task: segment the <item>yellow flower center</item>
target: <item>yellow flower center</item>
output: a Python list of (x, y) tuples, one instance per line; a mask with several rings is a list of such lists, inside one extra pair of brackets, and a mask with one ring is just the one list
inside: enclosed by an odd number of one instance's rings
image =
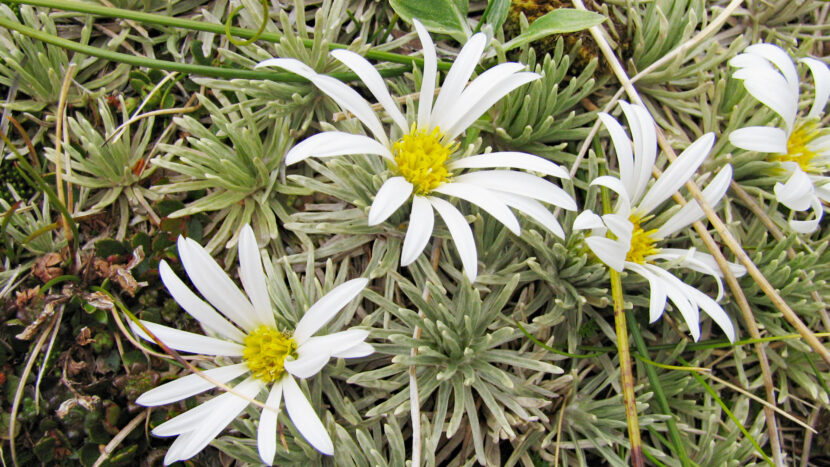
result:
[(414, 186), (414, 192), (419, 195), (425, 195), (449, 180), (450, 174), (446, 167), (446, 163), (458, 145), (452, 142), (444, 143), (444, 136), (436, 126), (431, 132), (420, 130), (413, 124), (411, 132), (405, 135), (399, 140), (393, 144), (394, 156), (399, 173)]
[(642, 223), (648, 220), (652, 216), (642, 217), (636, 214), (631, 214), (629, 219), (634, 226), (631, 242), (631, 246), (626, 256), (626, 260), (640, 264), (646, 264), (646, 257), (657, 253), (661, 250), (655, 246), (656, 240), (652, 237), (657, 229), (646, 231), (641, 227)]
[(290, 355), (294, 355), (298, 345), (292, 338), (277, 330), (263, 325), (252, 332), (245, 338), (244, 345), (243, 358), (254, 377), (266, 382), (273, 382), (279, 379), (284, 371), (284, 360)]
[(820, 173), (822, 168), (812, 165), (812, 161), (818, 155), (807, 146), (822, 133), (818, 128), (818, 121), (814, 120), (799, 123), (790, 136), (787, 143), (787, 154), (779, 154), (772, 157), (772, 161), (785, 162), (794, 162), (798, 164), (804, 172), (813, 173)]

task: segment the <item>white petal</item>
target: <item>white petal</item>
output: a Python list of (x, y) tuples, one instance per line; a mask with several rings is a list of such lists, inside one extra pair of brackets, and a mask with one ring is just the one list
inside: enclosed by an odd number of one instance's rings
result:
[(485, 47), (487, 41), (486, 37), (483, 33), (479, 33), (472, 36), (463, 47), (456, 58), (442, 85), (441, 90), (436, 100), (432, 110), (430, 124), (431, 127), (435, 126), (435, 116), (451, 112), (451, 108), (456, 105), (463, 88), (465, 87), (477, 65)]
[(257, 323), (252, 305), (245, 296), (210, 255), (195, 241), (180, 236), (177, 245), (180, 258), (189, 278), (204, 297), (224, 315), (248, 332), (252, 331), (257, 327)]
[(813, 58), (804, 58), (799, 61), (806, 64), (810, 69), (814, 79), (815, 87), (815, 99), (807, 118), (818, 118), (821, 116), (830, 96), (830, 68), (824, 63)]
[(257, 434), (257, 447), (261, 460), (267, 465), (273, 464), (277, 445), (277, 424), (281, 399), (282, 399), (282, 381), (277, 381), (272, 387), (266, 400), (265, 405), (275, 410), (263, 409), (260, 416)]
[(354, 89), (334, 78), (326, 75), (317, 74), (314, 70), (298, 60), (289, 58), (274, 58), (259, 63), (256, 67), (271, 66), (279, 67), (301, 76), (309, 80), (319, 89), (337, 103), (340, 107), (356, 116), (373, 134), (382, 145), (388, 145), (388, 138), (378, 118), (368, 102), (357, 93)]
[(333, 455), (334, 449), (332, 442), (327, 432), (320, 419), (303, 393), (292, 376), (286, 375), (283, 379), (283, 387), (285, 399), (286, 410), (293, 423), (301, 434), (309, 444), (320, 452), (327, 455)]
[(733, 323), (723, 308), (716, 302), (701, 292), (690, 286), (685, 290), (697, 306), (713, 319), (724, 332), (731, 342), (735, 342), (736, 338), (736, 334)]
[(606, 228), (600, 216), (589, 210), (585, 210), (580, 213), (574, 221), (572, 228), (574, 230), (585, 230), (604, 229)]
[(205, 327), (225, 338), (242, 343), (246, 335), (220, 315), (209, 305), (195, 295), (178, 277), (172, 270), (165, 260), (159, 262), (159, 274), (167, 289), (176, 301), (185, 311), (196, 319)]
[(504, 78), (512, 75), (526, 67), (523, 63), (509, 62), (492, 67), (484, 72), (471, 82), (459, 97), (457, 102), (447, 113), (435, 115), (432, 121), (432, 126), (437, 126), (443, 129), (448, 129), (471, 108), (487, 94)]
[(370, 355), (375, 352), (374, 347), (370, 344), (363, 342), (358, 344), (347, 349), (332, 355), (333, 358), (359, 358), (364, 357)]
[(482, 154), (457, 160), (450, 163), (447, 168), (453, 171), (458, 169), (469, 168), (514, 168), (528, 170), (566, 179), (570, 178), (568, 172), (558, 165), (541, 157), (530, 154), (518, 152), (495, 152), (497, 153)]
[(460, 183), (468, 183), (495, 190), (507, 192), (539, 200), (572, 211), (577, 209), (576, 203), (570, 195), (559, 187), (539, 177), (528, 173), (504, 170), (491, 170), (466, 173), (455, 177), (454, 181)]
[(628, 197), (636, 191), (635, 187), (637, 179), (634, 174), (634, 162), (631, 142), (619, 122), (607, 113), (601, 112), (598, 116), (608, 130), (615, 148), (620, 172), (620, 180), (625, 189), (619, 190), (614, 190), (618, 193), (624, 192), (628, 194)]
[(795, 167), (790, 177), (785, 184), (777, 183), (774, 187), (774, 192), (778, 202), (795, 211), (803, 211), (809, 209), (815, 195), (812, 183), (808, 175), (794, 164), (789, 165)]
[(419, 196), (414, 196), (412, 206), (409, 223), (402, 248), (401, 257), (401, 266), (407, 266), (416, 260), (425, 247), (432, 235), (434, 224), (434, 214), (431, 205), (426, 198)]
[(664, 201), (670, 197), (693, 176), (697, 169), (708, 155), (714, 143), (715, 138), (713, 133), (707, 133), (695, 141), (685, 150), (678, 157), (666, 170), (652, 186), (638, 205), (638, 210), (644, 214), (649, 213)]
[(744, 68), (764, 68), (774, 70), (772, 64), (767, 60), (761, 56), (749, 53), (741, 53), (729, 60), (728, 64), (739, 69)]
[(812, 208), (815, 214), (815, 219), (804, 221), (790, 220), (789, 224), (791, 229), (797, 233), (808, 234), (817, 230), (823, 215), (823, 208), (821, 203), (817, 197), (814, 197), (811, 202)]
[[(179, 401), (213, 388), (214, 384), (209, 382), (199, 374), (191, 374), (159, 386), (144, 393), (136, 399), (135, 403), (147, 407), (157, 406)], [(241, 363), (202, 371), (205, 375), (221, 383), (226, 383), (249, 371), (246, 364)]]
[(472, 95), (466, 96), (467, 91), (460, 96), (452, 115), (455, 119), (447, 129), (445, 134), (449, 138), (453, 139), (462, 133), (478, 119), (483, 114), (506, 95), (521, 86), (535, 80), (542, 76), (532, 72), (521, 72), (504, 78), (500, 81), (488, 92), (480, 96)]
[(756, 69), (743, 69), (736, 72), (733, 76), (744, 81), (744, 86), (750, 94), (763, 104), (778, 114), (784, 121), (787, 126), (788, 132), (792, 130), (796, 117), (798, 101), (798, 93), (793, 91), (780, 73), (774, 71), (754, 68)]
[(450, 182), (452, 183), (446, 183), (434, 189), (434, 192), (463, 199), (480, 207), (494, 217), (516, 235), (520, 235), (521, 231), (518, 221), (510, 209), (489, 190), (472, 184), (458, 183)]
[(667, 298), (666, 289), (662, 281), (655, 277), (655, 280), (649, 282), (650, 286), (649, 309), (649, 323), (653, 323), (662, 316), (665, 309)]
[(370, 208), (368, 216), (368, 225), (372, 226), (380, 224), (390, 217), (409, 197), (412, 193), (414, 186), (403, 177), (398, 176), (390, 178), (383, 183), (376, 196)]
[(430, 120), (432, 112), (432, 105), (434, 96), (437, 71), (437, 57), (433, 41), (425, 28), (418, 20), (413, 18), (413, 24), (421, 42), (424, 59), (424, 66), (419, 100), (418, 117), (418, 128), (425, 129), (431, 128)]
[[(188, 459), (203, 449), (250, 403), (246, 400), (235, 396), (228, 399), (214, 411), (207, 413), (199, 426), (194, 430), (181, 436), (171, 445), (170, 450), (176, 450), (178, 459)], [(260, 389), (259, 383), (249, 379), (239, 384), (235, 389), (251, 398), (255, 397)]]
[[(232, 401), (244, 402), (246, 406), (249, 402), (229, 392), (225, 392), (163, 423), (152, 430), (152, 434), (156, 436), (163, 437), (172, 436), (184, 433), (194, 432), (204, 425), (204, 420), (208, 418), (211, 414), (222, 411)], [(259, 383), (252, 378), (249, 378), (233, 388), (236, 392), (252, 399), (256, 396), (259, 391)]]
[[(173, 349), (185, 352), (207, 355), (222, 356), (242, 356), (244, 347), (239, 344), (171, 328), (144, 320), (140, 320), (143, 325), (164, 344)], [(135, 333), (144, 339), (150, 342), (155, 342), (152, 338), (134, 323), (130, 321), (130, 326)]]
[(344, 307), (359, 295), (368, 284), (368, 279), (362, 278), (350, 280), (336, 287), (322, 297), (308, 309), (299, 322), (293, 335), (293, 339), (297, 342), (298, 345), (302, 345), (306, 340), (323, 327)]
[[(654, 261), (658, 259), (665, 259), (671, 261), (675, 261), (681, 266), (712, 276), (716, 281), (718, 289), (717, 300), (720, 300), (723, 296), (723, 285), (721, 279), (723, 275), (717, 263), (713, 265), (707, 261), (699, 261), (695, 256), (695, 250), (673, 249), (663, 249), (657, 254), (651, 255), (646, 258), (650, 261)], [(715, 258), (712, 258), (713, 263)]]
[[(659, 239), (667, 237), (703, 217), (704, 213), (697, 200), (691, 200), (661, 226), (655, 234), (655, 238)], [(730, 185), (732, 177), (732, 170), (731, 165), (727, 164), (704, 189), (702, 193), (704, 197), (710, 206), (715, 207), (725, 194)]]
[(565, 233), (555, 216), (543, 205), (534, 199), (505, 192), (496, 191), (492, 191), (507, 205), (522, 212), (561, 239), (565, 239)]
[[(712, 274), (719, 277), (723, 277), (720, 267), (714, 257), (708, 253), (703, 253), (699, 251), (693, 251), (688, 255), (690, 251), (677, 248), (660, 248), (660, 254), (673, 255), (672, 258), (680, 258), (678, 257), (690, 258), (694, 260), (694, 264), (684, 262), (683, 265), (694, 271), (701, 272), (705, 274)], [(726, 263), (729, 267), (729, 270), (737, 277), (743, 277), (746, 273), (746, 268), (740, 264), (727, 261)], [(670, 259), (669, 255), (664, 257)], [(703, 267), (695, 266), (697, 265), (703, 265)]]
[(797, 71), (788, 53), (779, 47), (771, 44), (760, 43), (746, 47), (745, 52), (760, 56), (774, 64), (781, 72), (786, 80), (793, 89), (797, 91), (799, 81)]
[(631, 199), (629, 194), (620, 179), (610, 176), (601, 176), (596, 178), (591, 182), (590, 186), (603, 186), (613, 191), (618, 194), (618, 200), (615, 208), (615, 212), (620, 215), (627, 217), (630, 215), (631, 209)]
[(667, 297), (666, 287), (662, 279), (640, 264), (630, 262), (625, 264), (627, 268), (648, 280), (650, 289), (649, 310), (649, 323), (653, 323), (661, 317), (665, 309)]
[(246, 293), (250, 299), (259, 324), (272, 328), (276, 327), (273, 311), (266, 284), (266, 278), (263, 270), (260, 252), (254, 233), (250, 226), (246, 224), (241, 231), (238, 244), (238, 251), (240, 263), (239, 275)]
[(748, 127), (733, 131), (729, 135), (729, 139), (730, 143), (739, 148), (752, 151), (767, 153), (786, 154), (788, 137), (785, 131), (781, 129), (772, 127)]
[(301, 161), (309, 157), (329, 157), (353, 154), (372, 154), (379, 155), (389, 160), (394, 159), (388, 148), (374, 139), (366, 136), (337, 131), (329, 131), (316, 134), (295, 145), (285, 156), (285, 165), (290, 165)]
[[(330, 352), (320, 352), (315, 349), (307, 347), (305, 344), (297, 350), (298, 358), (294, 360), (286, 360), (284, 363), (284, 369), (294, 376), (303, 379), (316, 375), (327, 364), (331, 357)], [(302, 352), (299, 350), (304, 348), (306, 349)]]
[(647, 264), (646, 267), (660, 277), (666, 287), (666, 292), (668, 297), (680, 312), (684, 319), (694, 340), (697, 341), (700, 339), (700, 322), (699, 311), (695, 301), (692, 300), (690, 295), (689, 290), (696, 290), (684, 283), (671, 273), (656, 266)]
[(623, 245), (619, 242), (611, 239), (600, 236), (590, 236), (585, 239), (586, 243), (595, 255), (604, 263), (609, 267), (621, 273), (625, 266), (626, 255), (631, 245)]
[(453, 206), (448, 202), (442, 199), (434, 197), (428, 197), (429, 201), (442, 218), (447, 226), (455, 245), (461, 259), (464, 272), (470, 281), (474, 282), (477, 276), (477, 251), (472, 231), (463, 215)]
[(301, 358), (304, 354), (311, 353), (318, 353), (327, 354), (334, 356), (350, 349), (364, 342), (369, 335), (369, 331), (357, 329), (350, 329), (348, 330), (339, 332), (323, 336), (315, 336), (308, 339), (297, 351)]
[(349, 50), (343, 49), (337, 49), (330, 52), (330, 54), (343, 63), (357, 74), (373, 95), (394, 121), (405, 135), (409, 130), (408, 125), (398, 106), (392, 98), (386, 85), (383, 79), (376, 69), (365, 58), (358, 54)]
[(627, 117), (634, 141), (634, 162), (633, 175), (635, 179), (634, 187), (635, 191), (631, 195), (632, 203), (636, 203), (642, 196), (651, 177), (652, 169), (656, 159), (657, 149), (657, 141), (655, 123), (648, 111), (642, 106), (629, 104), (621, 100), (620, 104)]
[(630, 246), (633, 235), (634, 225), (627, 217), (616, 214), (606, 214), (601, 217), (605, 225), (617, 238), (620, 246), (627, 246), (626, 251), (630, 250)]

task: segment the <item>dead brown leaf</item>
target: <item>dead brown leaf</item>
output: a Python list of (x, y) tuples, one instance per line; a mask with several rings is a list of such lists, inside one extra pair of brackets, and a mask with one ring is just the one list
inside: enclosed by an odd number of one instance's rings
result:
[(58, 265), (63, 261), (63, 257), (58, 253), (52, 252), (54, 253), (48, 253), (37, 259), (32, 269), (32, 273), (42, 281), (45, 283), (63, 274), (63, 269)]
[(93, 261), (93, 268), (100, 277), (112, 280), (118, 284), (127, 293), (133, 297), (139, 287), (147, 286), (147, 282), (140, 282), (136, 281), (131, 272), (132, 269), (144, 260), (143, 246), (139, 246), (134, 250), (131, 258), (127, 264), (113, 263), (101, 258), (95, 258)]
[(91, 330), (87, 327), (85, 325), (79, 332), (76, 338), (76, 343), (81, 346), (85, 346), (92, 342), (93, 342)]

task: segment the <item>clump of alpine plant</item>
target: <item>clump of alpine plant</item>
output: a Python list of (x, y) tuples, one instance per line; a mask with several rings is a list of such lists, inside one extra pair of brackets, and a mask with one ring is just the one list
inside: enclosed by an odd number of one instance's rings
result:
[(379, 189), (368, 213), (368, 225), (379, 225), (411, 199), (411, 212), (401, 254), (401, 266), (408, 266), (419, 257), (432, 237), (436, 211), (446, 225), (460, 256), (465, 275), (473, 282), (478, 275), (477, 252), (472, 231), (460, 210), (445, 198), (456, 198), (475, 204), (502, 223), (516, 235), (520, 235), (521, 227), (511, 208), (520, 211), (559, 237), (564, 239), (564, 231), (544, 203), (574, 211), (577, 203), (563, 189), (534, 174), (507, 169), (520, 169), (566, 179), (570, 176), (561, 166), (537, 156), (519, 152), (497, 152), (460, 158), (458, 138), (483, 114), (510, 91), (541, 77), (537, 73), (522, 71), (526, 65), (513, 62), (503, 63), (489, 69), (468, 84), (488, 42), (484, 33), (474, 34), (460, 52), (433, 103), (437, 73), (437, 57), (432, 39), (420, 23), (414, 19), (414, 25), (423, 46), (425, 65), (416, 120), (408, 120), (401, 111), (377, 70), (362, 56), (347, 50), (332, 50), (331, 55), (356, 73), (394, 123), (388, 133), (370, 104), (351, 87), (329, 76), (319, 74), (306, 64), (292, 58), (273, 58), (259, 63), (257, 67), (279, 67), (304, 77), (364, 124), (373, 137), (338, 131), (329, 131), (317, 134), (299, 143), (286, 154), (285, 163), (291, 165), (310, 157), (320, 158), (358, 154), (378, 155), (384, 158), (392, 174)]
[[(505, 438), (515, 439), (518, 427), (537, 420), (548, 420), (541, 409), (555, 395), (536, 384), (544, 375), (559, 374), (564, 370), (549, 362), (550, 354), (543, 356), (521, 349), (526, 337), (512, 323), (510, 317), (520, 306), (511, 303), (519, 284), (519, 274), (514, 274), (504, 285), (492, 286), (486, 296), (464, 278), (451, 293), (433, 282), (416, 285), (402, 278), (398, 284), (410, 306), (403, 308), (371, 292), (366, 296), (403, 323), (383, 332), (392, 344), (376, 344), (379, 353), (393, 355), (391, 366), (361, 373), (350, 378), (349, 382), (373, 387), (382, 379), (385, 387), (395, 388), (389, 399), (368, 411), (367, 416), (402, 412), (410, 407), (410, 367), (416, 372), (420, 403), (429, 417), (432, 430), (423, 434), (428, 451), (436, 452), (443, 435), (449, 440), (464, 435), (464, 425), (469, 423), (477, 459), (484, 466), (498, 461), (487, 457), (484, 446)], [(488, 434), (494, 438), (484, 440)]]

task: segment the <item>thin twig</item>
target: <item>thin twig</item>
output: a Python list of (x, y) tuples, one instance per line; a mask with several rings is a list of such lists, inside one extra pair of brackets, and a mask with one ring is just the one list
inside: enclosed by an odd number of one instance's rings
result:
[[(76, 64), (73, 63), (68, 66), (62, 85), (59, 98), (55, 131), (55, 157), (56, 171), (55, 175), (56, 179), (57, 194), (60, 201), (66, 208), (71, 216), (72, 210), (72, 205), (67, 203), (63, 185), (62, 152), (63, 134), (67, 95), (76, 69)], [(62, 223), (67, 244), (71, 244), (73, 233), (69, 226), (70, 219), (65, 216), (61, 216)], [(67, 183), (67, 191), (71, 193), (71, 186)]]
[[(420, 467), (421, 462), (422, 439), (420, 417), (420, 403), (418, 391), (418, 387), (415, 364), (409, 367), (410, 410), (412, 429), (412, 452), (411, 467)], [(436, 239), (431, 254), (431, 265), (437, 272), (440, 255), (441, 239)], [(419, 339), (423, 330), (417, 325), (413, 332), (413, 339)], [(428, 302), (430, 298), (429, 290), (425, 284), (422, 294), (424, 300)], [(411, 356), (414, 357), (418, 355), (418, 348), (411, 348)], [(419, 309), (419, 317), (424, 317), (424, 312)]]
[(818, 432), (807, 423), (801, 420), (787, 412), (753, 394), (749, 391), (741, 387), (720, 378), (708, 372), (702, 374), (728, 387), (733, 390), (742, 394), (752, 399), (766, 407), (771, 409), (788, 419), (801, 426), (811, 432), (816, 433)]
[(11, 456), (13, 465), (19, 465), (17, 461), (14, 432), (15, 432), (17, 416), (26, 383), (36, 360), (36, 358), (47, 339), (53, 326), (57, 323), (59, 318), (62, 315), (63, 309), (62, 305), (48, 327), (43, 330), (31, 352), (22, 373), (17, 387), (15, 393), (10, 414), (8, 436), (9, 434)]
[(141, 412), (135, 417), (122, 429), (117, 433), (103, 449), (100, 455), (93, 465), (93, 467), (99, 467), (108, 459), (110, 455), (131, 432), (147, 417), (151, 409), (147, 408)]

